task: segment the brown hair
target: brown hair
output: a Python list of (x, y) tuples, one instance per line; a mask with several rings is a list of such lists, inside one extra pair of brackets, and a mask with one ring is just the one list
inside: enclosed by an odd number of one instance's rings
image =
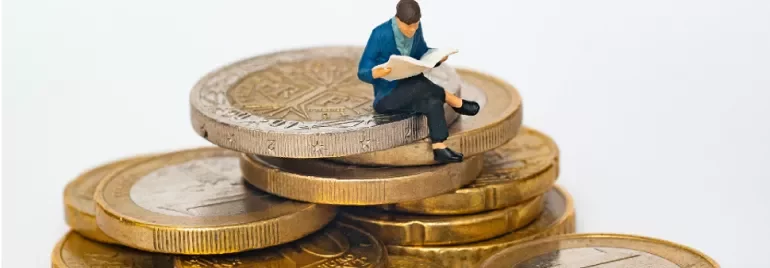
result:
[(396, 7), (396, 17), (403, 22), (407, 24), (411, 24), (415, 23), (419, 21), (421, 17), (421, 13), (419, 5), (415, 0), (400, 0)]

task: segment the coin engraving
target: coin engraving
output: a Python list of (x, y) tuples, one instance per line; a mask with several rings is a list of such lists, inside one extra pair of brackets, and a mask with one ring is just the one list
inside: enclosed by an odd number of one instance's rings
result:
[(201, 217), (228, 216), (271, 209), (269, 203), (260, 200), (274, 198), (267, 194), (250, 188), (242, 182), (238, 160), (234, 157), (210, 157), (212, 158), (197, 159), (159, 169), (145, 176), (137, 181), (130, 190), (131, 200), (141, 207), (154, 212), (177, 216), (196, 216)]
[(509, 182), (530, 177), (544, 170), (549, 166), (553, 164), (558, 156), (558, 150), (556, 146), (549, 138), (533, 129), (524, 127), (519, 135), (508, 143), (484, 154), (484, 169), (478, 179), (468, 186), (466, 186), (471, 188)]
[[(293, 158), (319, 158), (338, 157), (401, 146), (427, 137), (427, 124), (422, 115), (408, 114), (376, 114), (372, 107), (373, 97), (371, 86), (358, 78), (357, 67), (363, 47), (334, 46), (289, 50), (261, 55), (235, 62), (206, 75), (197, 82), (190, 93), (191, 121), (194, 130), (212, 143), (231, 150), (262, 155)], [(460, 88), (460, 79), (454, 69), (445, 64), (425, 72), (428, 78), (448, 91), (458, 95)], [(356, 139), (361, 133), (378, 141), (367, 144), (358, 144)], [(459, 116), (445, 104), (447, 122), (454, 122)], [(413, 134), (403, 138), (400, 130), (406, 127), (413, 127)], [(319, 140), (324, 148), (314, 148), (310, 145)], [(267, 140), (286, 141), (269, 146)]]
[(227, 96), (232, 104), (237, 108), (247, 112), (263, 115), (265, 118), (301, 121), (338, 119), (356, 115), (364, 115), (371, 112), (370, 108), (372, 99), (369, 85), (358, 80), (355, 68), (356, 64), (355, 59), (347, 57), (334, 57), (336, 58), (314, 59), (296, 62), (279, 63), (262, 70), (252, 73), (227, 92)]
[(557, 267), (562, 268), (583, 268), (587, 267), (598, 268), (645, 268), (649, 267), (664, 268), (681, 268), (677, 264), (655, 255), (635, 250), (616, 248), (597, 247), (595, 248), (575, 248), (558, 250), (541, 255), (521, 263), (515, 266), (517, 268), (552, 268)]
[(330, 227), (294, 242), (277, 247), (263, 250), (216, 256), (177, 256), (177, 267), (283, 267), (316, 267), (341, 268), (369, 267), (372, 265), (383, 261), (385, 249), (371, 236), (360, 231), (343, 225), (332, 224)]
[[(210, 112), (227, 122), (239, 125), (245, 124), (257, 128), (273, 128), (307, 130), (321, 128), (331, 128), (344, 129), (358, 126), (363, 123), (374, 125), (373, 114), (371, 86), (359, 80), (357, 76), (357, 62), (360, 57), (360, 49), (347, 47), (329, 47), (312, 49), (301, 51), (289, 51), (251, 58), (226, 67), (203, 78), (195, 88), (193, 102), (202, 112)], [(459, 91), (459, 79), (451, 68), (442, 65), (425, 74), (428, 78), (452, 92)], [(383, 120), (393, 116), (381, 116)], [(404, 119), (399, 117), (392, 120)]]
[(154, 254), (123, 247), (99, 243), (88, 240), (76, 233), (70, 233), (65, 237), (59, 249), (54, 252), (54, 263), (57, 264), (57, 260), (61, 259), (61, 266), (55, 267), (88, 267), (101, 268), (124, 267), (134, 268), (153, 267), (160, 267), (153, 264), (170, 264), (170, 260), (161, 255)]

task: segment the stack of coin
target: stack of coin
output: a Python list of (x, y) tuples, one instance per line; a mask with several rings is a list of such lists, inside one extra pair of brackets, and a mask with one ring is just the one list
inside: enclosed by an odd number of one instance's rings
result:
[[(380, 115), (372, 111), (372, 87), (358, 80), (356, 68), (362, 49), (354, 47), (323, 47), (272, 53), (236, 62), (204, 76), (190, 94), (192, 124), (197, 133), (219, 147), (196, 148), (119, 160), (89, 171), (68, 185), (65, 191), (66, 220), (73, 229), (58, 245), (52, 257), (55, 267), (102, 264), (136, 266), (152, 263), (158, 266), (216, 266), (246, 263), (280, 267), (289, 263), (375, 267), (413, 263), (441, 267), (423, 258), (389, 255), (382, 241), (360, 227), (334, 220), (341, 205), (375, 206), (415, 201), (457, 190), (477, 179), (483, 168), (483, 152), (503, 145), (515, 136), (521, 123), (520, 98), (515, 90), (500, 81), (472, 71), (457, 71), (445, 64), (427, 73), (427, 77), (450, 92), (479, 102), (485, 110), (474, 118), (460, 118), (447, 104), (446, 119), (452, 128), (449, 144), (464, 150), (466, 161), (436, 166), (430, 157), (426, 117), (412, 114)], [(385, 156), (405, 149), (412, 162)], [(500, 100), (489, 101), (487, 95), (504, 94)], [(482, 83), (493, 85), (488, 91)]]
[(555, 184), (558, 174), (558, 148), (552, 139), (537, 130), (522, 126), (521, 98), (514, 87), (501, 80), (479, 72), (442, 65), (426, 73), (427, 77), (448, 91), (479, 103), (482, 110), (474, 117), (459, 116), (447, 104), (445, 108), (450, 135), (445, 144), (465, 154), (464, 162), (437, 165), (433, 160), (425, 116), (412, 114), (382, 115), (373, 113), (373, 87), (358, 80), (357, 68), (361, 47), (320, 47), (307, 49), (282, 51), (238, 61), (204, 76), (190, 93), (192, 126), (198, 134), (218, 147), (193, 148), (117, 160), (84, 173), (66, 187), (64, 195), (66, 221), (73, 230), (60, 241), (52, 255), (53, 267), (472, 267), (503, 248), (538, 238), (574, 232), (574, 207), (569, 193)]
[(563, 188), (555, 185), (558, 175), (558, 147), (550, 137), (532, 128), (522, 127), (518, 135), (506, 144), (483, 154), (484, 161), (483, 170), (474, 182), (452, 192), (420, 200), (383, 205), (377, 209), (357, 207), (345, 207), (340, 214), (341, 221), (357, 226), (371, 233), (387, 245), (389, 253), (430, 259), (447, 267), (471, 267), (497, 250), (518, 242), (547, 236), (574, 232), (574, 210), (570, 196)]

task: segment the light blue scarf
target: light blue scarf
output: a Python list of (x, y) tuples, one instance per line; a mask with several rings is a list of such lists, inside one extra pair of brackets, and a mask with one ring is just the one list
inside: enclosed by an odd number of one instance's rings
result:
[(413, 42), (413, 38), (408, 38), (401, 32), (399, 28), (395, 17), (391, 18), (392, 26), (394, 32), (395, 42), (398, 49), (401, 54), (406, 56), (410, 55), (411, 50)]

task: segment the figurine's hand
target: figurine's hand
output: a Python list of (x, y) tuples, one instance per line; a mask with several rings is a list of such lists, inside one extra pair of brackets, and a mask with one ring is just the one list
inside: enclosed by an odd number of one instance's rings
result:
[(392, 69), (390, 68), (386, 68), (380, 67), (378, 68), (374, 68), (372, 71), (372, 77), (375, 79), (383, 77), (389, 74), (390, 73)]

